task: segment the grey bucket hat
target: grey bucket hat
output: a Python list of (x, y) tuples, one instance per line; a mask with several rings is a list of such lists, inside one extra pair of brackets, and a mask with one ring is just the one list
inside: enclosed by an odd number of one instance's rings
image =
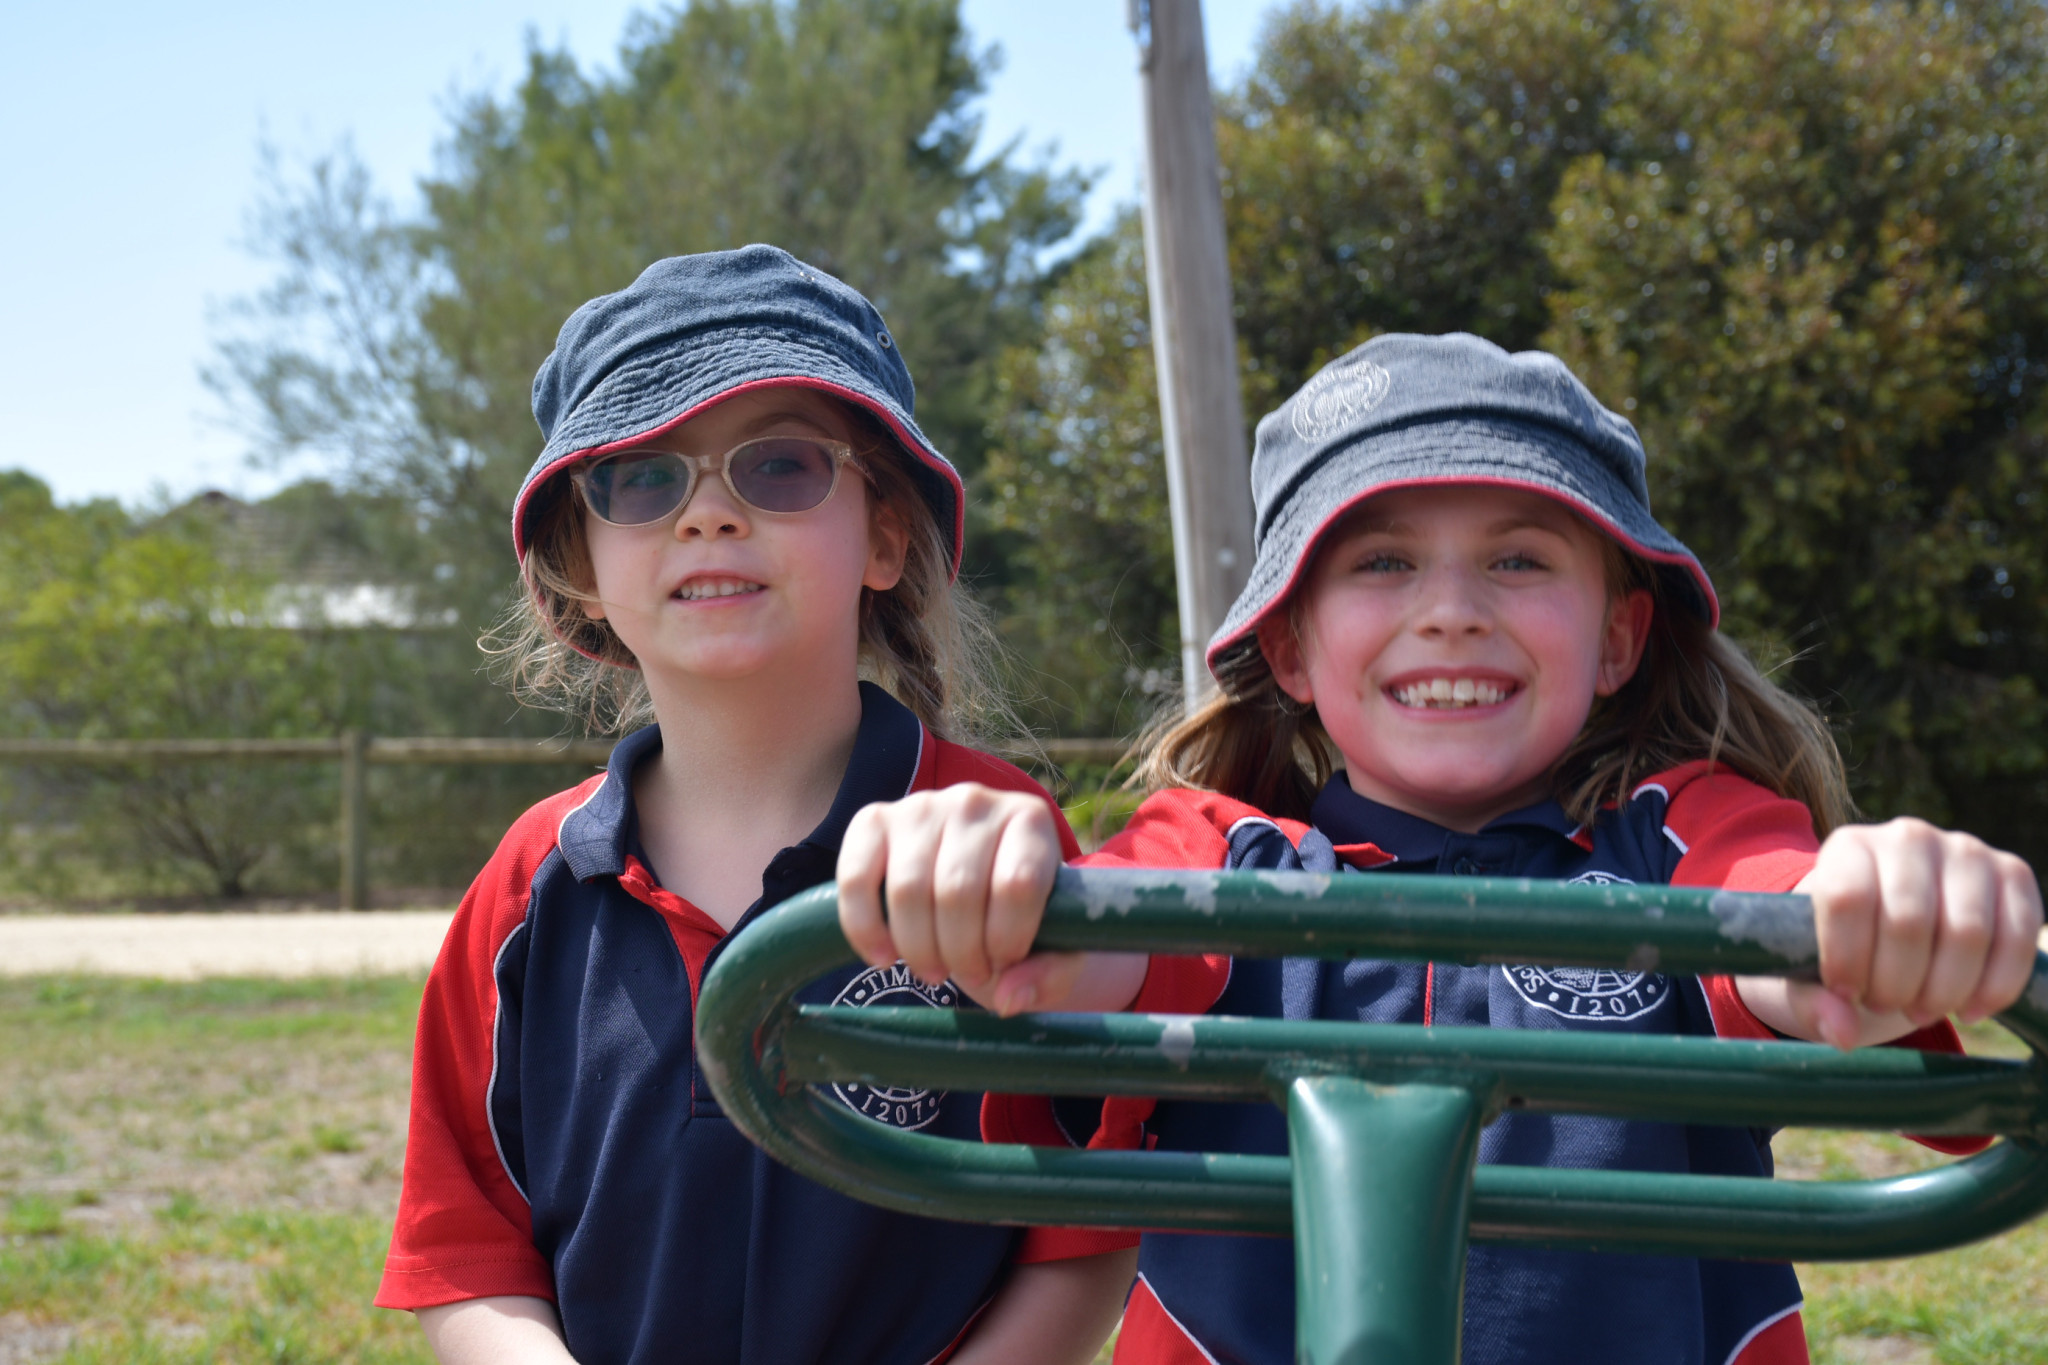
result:
[(1632, 422), (1604, 407), (1558, 358), (1538, 350), (1511, 354), (1476, 335), (1389, 334), (1376, 337), (1326, 366), (1258, 425), (1251, 474), (1255, 508), (1255, 561), (1248, 581), (1206, 653), (1212, 671), (1224, 654), (1248, 642), (1260, 621), (1288, 599), (1323, 534), (1363, 499), (1394, 488), (1443, 483), (1515, 485), (1558, 500), (1669, 576), (1681, 599), (1712, 625), (1718, 623), (1718, 599), (1696, 555), (1654, 520), (1649, 508), (1644, 449)]
[(917, 485), (950, 537), (950, 569), (957, 574), (964, 531), (964, 491), (959, 474), (915, 425), (912, 378), (879, 311), (859, 292), (778, 248), (757, 244), (734, 250), (670, 258), (655, 262), (624, 290), (588, 301), (571, 315), (533, 382), (533, 411), (546, 443), (516, 498), (512, 526), (515, 552), (524, 557), (540, 490), (580, 460), (649, 440), (742, 390), (788, 384), (815, 389), (854, 403), (879, 419), (900, 442)]

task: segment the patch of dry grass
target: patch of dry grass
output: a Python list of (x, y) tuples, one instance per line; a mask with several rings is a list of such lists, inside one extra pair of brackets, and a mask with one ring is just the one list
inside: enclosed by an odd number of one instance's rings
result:
[[(94, 979), (0, 979), (0, 1365), (225, 1362), (425, 1364), (426, 1350), (410, 1318), (369, 1308), (396, 1199), (418, 982), (404, 979), (162, 982)], [(1816, 1365), (2048, 1365), (2048, 1220), (1988, 1243), (1914, 1260), (1800, 1268)], [(1902, 1139), (1866, 1134), (1787, 1131), (1775, 1144), (1784, 1176), (1834, 1179), (1897, 1174), (1946, 1159)], [(2002, 1030), (1974, 1030), (1972, 1052), (2014, 1054)]]
[(0, 979), (0, 1365), (105, 1362), (428, 1362), (412, 1319), (369, 1307), (395, 1208), (418, 981), (391, 979), (159, 983), (103, 979)]

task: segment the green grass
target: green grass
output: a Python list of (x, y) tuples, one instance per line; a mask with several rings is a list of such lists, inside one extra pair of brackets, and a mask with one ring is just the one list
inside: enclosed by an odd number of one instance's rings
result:
[(418, 982), (404, 979), (168, 983), (93, 979), (0, 979), (0, 1360), (71, 1365), (124, 1362), (423, 1362), (430, 1359), (411, 1317), (370, 1308), (396, 1195)]
[(1092, 851), (1122, 830), (1143, 798), (1141, 793), (1106, 785), (1070, 797), (1063, 807), (1063, 812), (1084, 849)]
[[(161, 983), (90, 979), (0, 980), (0, 1360), (31, 1364), (423, 1362), (430, 1358), (410, 1317), (369, 1307), (395, 1206), (418, 982), (399, 979)], [(1910, 1261), (1800, 1267), (1815, 1364), (2048, 1365), (2048, 1219), (1989, 1243)], [(1944, 1159), (1901, 1139), (1865, 1134), (1786, 1132), (1776, 1142), (1782, 1172), (1804, 1179), (1852, 1178), (1908, 1171)], [(1991, 1027), (1972, 1031), (1971, 1051), (2012, 1053), (2010, 1039)]]
[[(2048, 1365), (2048, 1217), (1994, 1240), (1930, 1256), (1892, 1261), (1799, 1266), (1799, 1275), (1807, 1296), (1805, 1315), (1815, 1365), (1849, 1365), (1878, 1359), (1897, 1365)], [(1922, 1169), (1950, 1160), (1906, 1139), (1881, 1134), (1788, 1131), (1773, 1143), (1781, 1174), (1822, 1180), (1886, 1176)], [(2020, 1057), (2025, 1051), (2001, 1028), (1987, 1024), (1965, 1031), (1971, 1054)]]
[(432, 1360), (411, 1317), (368, 1308), (386, 1247), (389, 1221), (383, 1217), (280, 1212), (213, 1213), (189, 1205), (154, 1226), (101, 1235), (68, 1231), (54, 1236), (12, 1239), (0, 1247), (0, 1324), (12, 1313), (32, 1324), (60, 1324), (61, 1337), (47, 1335), (60, 1365), (181, 1365), (185, 1362), (272, 1363), (360, 1362), (364, 1365), (425, 1365)]

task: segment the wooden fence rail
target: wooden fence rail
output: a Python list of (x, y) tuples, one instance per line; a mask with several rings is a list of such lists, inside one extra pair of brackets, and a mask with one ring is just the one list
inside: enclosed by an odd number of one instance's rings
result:
[[(456, 737), (373, 737), (355, 730), (330, 738), (278, 739), (49, 739), (0, 738), (0, 762), (60, 765), (144, 765), (168, 762), (237, 761), (337, 762), (340, 770), (339, 845), (341, 903), (346, 910), (369, 908), (367, 768), (374, 764), (574, 764), (603, 767), (613, 746), (610, 740), (526, 740)], [(1040, 740), (1035, 750), (1023, 749), (1011, 755), (1029, 764), (1042, 758), (1053, 765), (1118, 763), (1127, 749), (1126, 741), (1090, 738)]]

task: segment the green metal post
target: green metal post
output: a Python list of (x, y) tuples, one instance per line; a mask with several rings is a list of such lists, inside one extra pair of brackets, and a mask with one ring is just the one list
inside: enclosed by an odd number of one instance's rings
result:
[(1482, 1107), (1477, 1094), (1464, 1086), (1423, 1083), (1383, 1086), (1339, 1075), (1296, 1079), (1288, 1090), (1288, 1122), (1292, 1158), (1297, 1300), (1297, 1362), (1301, 1365), (1458, 1365), (1468, 1221)]

